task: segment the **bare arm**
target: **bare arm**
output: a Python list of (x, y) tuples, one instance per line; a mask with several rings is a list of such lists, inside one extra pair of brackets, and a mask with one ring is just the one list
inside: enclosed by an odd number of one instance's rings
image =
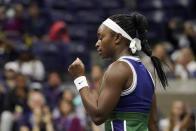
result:
[(26, 126), (22, 126), (21, 128), (20, 126), (20, 131), (29, 131), (29, 128)]
[(188, 128), (191, 118), (191, 110), (189, 106), (190, 105), (186, 105), (186, 114), (182, 121), (181, 120), (180, 127), (180, 131), (182, 131), (187, 128)]
[(158, 122), (157, 113), (156, 97), (156, 94), (154, 93), (151, 107), (150, 116), (148, 124), (149, 131), (158, 131), (157, 122)]
[[(82, 98), (83, 103), (86, 109), (90, 115), (95, 124), (98, 125), (102, 124), (108, 117), (117, 104), (120, 97), (121, 92), (128, 78), (129, 75), (130, 77), (131, 70), (129, 71), (127, 71), (127, 65), (122, 62), (115, 62), (108, 68), (105, 74), (103, 86), (103, 87), (101, 92), (99, 96), (98, 92), (93, 90), (86, 87), (80, 90), (80, 94)], [(69, 69), (69, 72), (71, 72), (71, 66)], [(72, 76), (74, 79), (73, 75)]]
[(40, 127), (38, 125), (34, 125), (32, 128), (32, 131), (40, 131)]

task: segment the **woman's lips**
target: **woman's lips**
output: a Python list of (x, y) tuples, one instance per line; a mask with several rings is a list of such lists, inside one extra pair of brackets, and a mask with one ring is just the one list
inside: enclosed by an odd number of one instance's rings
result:
[(97, 49), (99, 50), (97, 50), (99, 54), (103, 53), (100, 51), (102, 50)]

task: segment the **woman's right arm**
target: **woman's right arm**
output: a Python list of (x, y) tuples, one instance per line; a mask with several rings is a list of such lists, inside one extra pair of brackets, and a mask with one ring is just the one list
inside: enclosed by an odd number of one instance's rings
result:
[(158, 124), (157, 126), (158, 123), (157, 112), (156, 97), (155, 92), (153, 96), (151, 108), (149, 121), (148, 125), (149, 131), (158, 131)]
[[(90, 115), (95, 124), (98, 125), (102, 124), (108, 117), (112, 111), (114, 109), (120, 98), (120, 95), (122, 90), (125, 85), (125, 84), (130, 76), (130, 73), (132, 76), (132, 71), (130, 70), (126, 70), (130, 68), (128, 65), (123, 62), (114, 62), (107, 70), (104, 77), (104, 81), (102, 90), (100, 94), (97, 93), (99, 92), (93, 91), (87, 87), (81, 89), (80, 92), (81, 97), (84, 105), (86, 109)], [(72, 75), (72, 76), (74, 79), (73, 74), (77, 74), (78, 74), (79, 70), (82, 70), (79, 68), (84, 68), (84, 67), (83, 63), (79, 60), (74, 62), (74, 64), (70, 66), (69, 71)], [(76, 72), (77, 70), (77, 73), (72, 73), (75, 72)], [(80, 76), (75, 77), (76, 78)], [(80, 73), (83, 74), (85, 73)]]

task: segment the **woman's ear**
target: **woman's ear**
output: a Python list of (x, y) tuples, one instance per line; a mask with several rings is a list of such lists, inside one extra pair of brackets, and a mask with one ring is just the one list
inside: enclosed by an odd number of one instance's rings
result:
[(115, 44), (119, 44), (122, 39), (122, 35), (118, 33), (115, 35)]

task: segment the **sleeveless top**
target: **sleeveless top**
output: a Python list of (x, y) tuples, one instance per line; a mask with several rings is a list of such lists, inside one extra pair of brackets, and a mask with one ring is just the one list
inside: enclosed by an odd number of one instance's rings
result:
[(127, 63), (130, 67), (133, 73), (133, 81), (131, 86), (127, 89), (122, 91), (121, 94), (120, 98), (115, 108), (108, 119), (105, 123), (105, 130), (108, 131), (147, 131), (148, 129), (148, 121), (152, 102), (152, 98), (154, 93), (154, 83), (151, 75), (142, 63), (139, 58), (139, 57), (128, 56), (124, 56), (120, 58), (119, 57), (118, 61), (122, 61)]

